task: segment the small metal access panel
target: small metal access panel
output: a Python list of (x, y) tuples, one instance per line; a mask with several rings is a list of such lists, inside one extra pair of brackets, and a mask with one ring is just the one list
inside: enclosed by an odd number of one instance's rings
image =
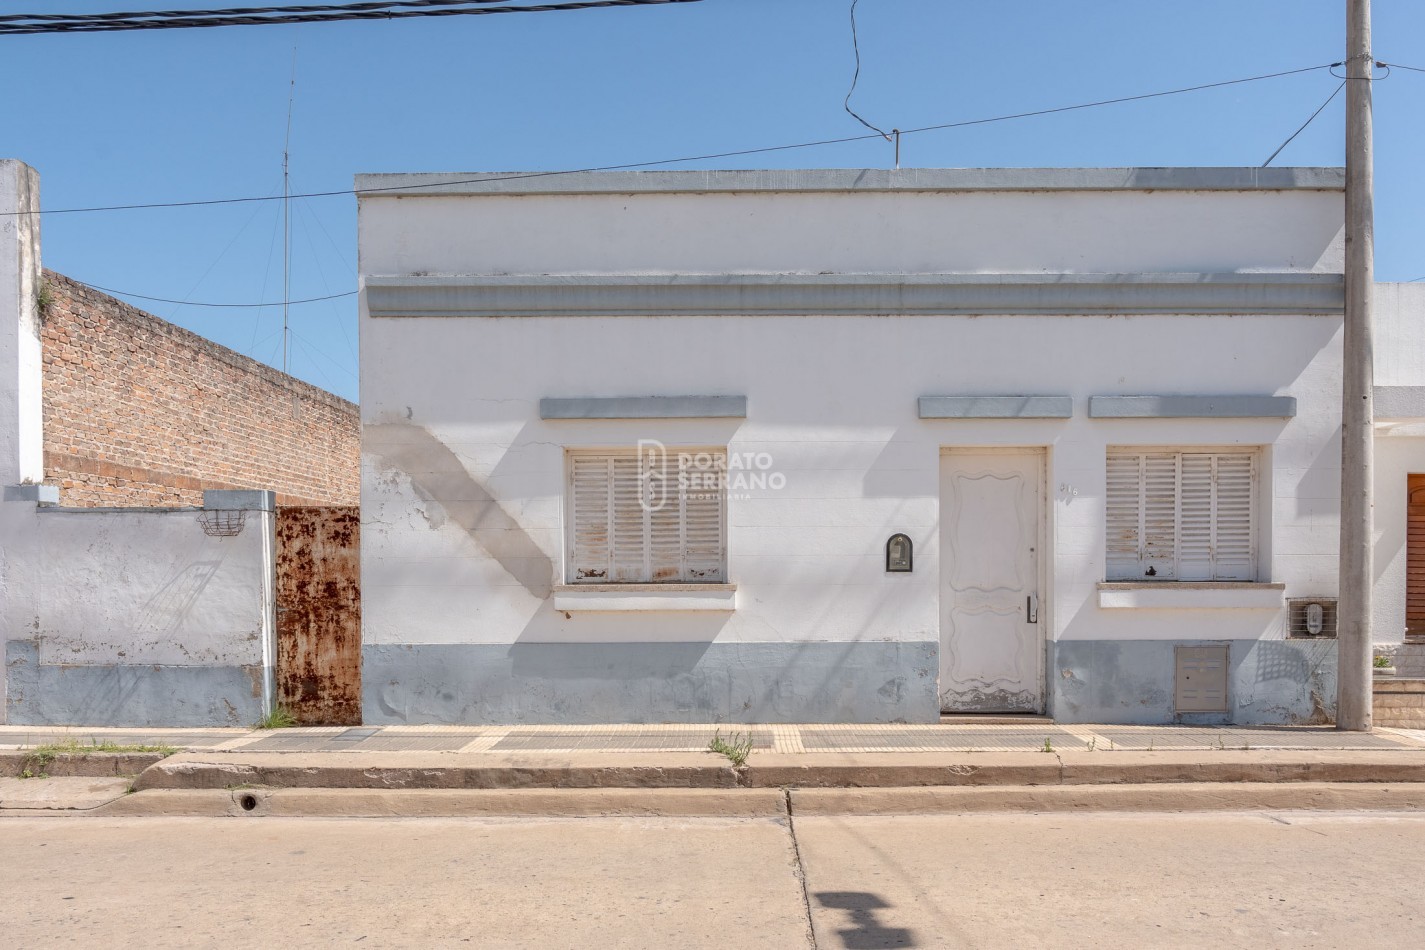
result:
[(1177, 713), (1214, 712), (1227, 712), (1228, 695), (1229, 646), (1225, 645), (1179, 646), (1175, 648), (1175, 676), (1174, 706)]

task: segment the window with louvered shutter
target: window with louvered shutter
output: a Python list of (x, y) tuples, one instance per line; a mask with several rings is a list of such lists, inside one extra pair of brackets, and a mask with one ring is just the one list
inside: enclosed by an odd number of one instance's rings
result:
[[(568, 469), (570, 583), (722, 583), (725, 579), (725, 484), (709, 485), (705, 479), (686, 485), (671, 459), (665, 471), (660, 460), (632, 451), (612, 453), (570, 453)], [(712, 452), (718, 472), (725, 471), (724, 453)]]
[(1106, 576), (1108, 580), (1249, 581), (1256, 579), (1255, 512), (1256, 482), (1256, 452), (1110, 452), (1107, 458), (1106, 526)]

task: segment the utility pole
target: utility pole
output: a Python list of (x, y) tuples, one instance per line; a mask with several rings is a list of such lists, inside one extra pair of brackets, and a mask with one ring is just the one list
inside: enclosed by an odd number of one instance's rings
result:
[(1373, 571), (1373, 244), (1372, 57), (1370, 0), (1347, 0), (1347, 96), (1345, 233), (1345, 289), (1340, 556), (1340, 585), (1338, 609), (1338, 670), (1337, 729), (1368, 732), (1372, 726), (1372, 644), (1371, 623)]

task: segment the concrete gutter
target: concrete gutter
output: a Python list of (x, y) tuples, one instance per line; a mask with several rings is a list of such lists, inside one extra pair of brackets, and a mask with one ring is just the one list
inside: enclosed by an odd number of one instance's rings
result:
[(1208, 783), (1425, 783), (1425, 748), (1384, 751), (1312, 750), (1074, 753), (873, 753), (804, 755), (759, 753), (745, 767), (735, 768), (723, 759), (702, 753), (617, 754), (594, 753), (493, 756), (489, 753), (180, 753), (148, 766), (133, 784), (136, 789), (230, 789), (237, 785), (275, 789), (493, 790), (504, 789), (699, 789), (1031, 787)]
[(1176, 784), (1120, 785), (798, 789), (676, 789), (672, 788), (448, 790), (352, 789), (312, 788), (156, 789), (126, 795), (112, 790), (106, 802), (96, 802), (93, 788), (67, 804), (53, 796), (0, 809), (0, 817), (48, 815), (153, 818), (181, 817), (504, 818), (724, 818), (785, 820), (795, 816), (896, 816), (1000, 812), (1187, 812), (1273, 810), (1278, 811), (1425, 811), (1425, 783), (1180, 783)]

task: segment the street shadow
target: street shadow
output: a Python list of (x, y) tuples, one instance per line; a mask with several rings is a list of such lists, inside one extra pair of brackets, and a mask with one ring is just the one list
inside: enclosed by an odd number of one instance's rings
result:
[(851, 926), (835, 931), (844, 947), (850, 950), (878, 950), (882, 948), (917, 947), (914, 932), (907, 928), (887, 926), (877, 919), (877, 912), (892, 906), (875, 894), (868, 892), (839, 891), (835, 892), (818, 892), (813, 896), (823, 908), (846, 911)]

